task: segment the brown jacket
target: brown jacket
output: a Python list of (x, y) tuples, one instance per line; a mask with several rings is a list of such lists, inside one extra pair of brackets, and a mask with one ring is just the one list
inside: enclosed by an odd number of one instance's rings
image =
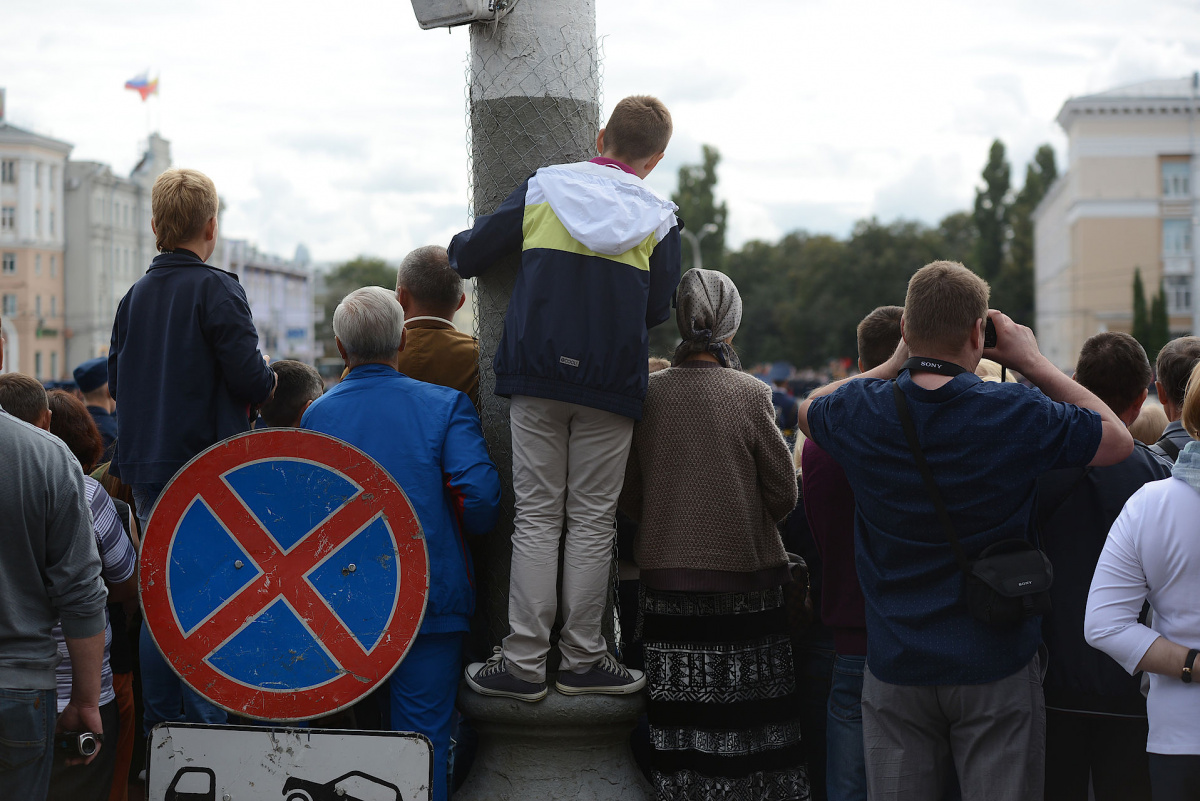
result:
[(478, 412), (480, 408), (478, 359), (479, 353), (477, 340), (469, 334), (460, 332), (449, 323), (430, 319), (418, 319), (406, 323), (406, 346), (400, 354), (399, 371), (414, 379), (459, 390), (467, 394)]

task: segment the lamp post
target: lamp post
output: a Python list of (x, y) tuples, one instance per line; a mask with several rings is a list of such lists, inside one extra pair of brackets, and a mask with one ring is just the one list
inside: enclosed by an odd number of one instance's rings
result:
[(685, 228), (679, 233), (688, 241), (691, 246), (692, 252), (692, 266), (696, 269), (702, 269), (702, 260), (700, 250), (700, 244), (704, 237), (718, 230), (718, 226), (713, 223), (708, 223), (701, 227), (699, 235)]

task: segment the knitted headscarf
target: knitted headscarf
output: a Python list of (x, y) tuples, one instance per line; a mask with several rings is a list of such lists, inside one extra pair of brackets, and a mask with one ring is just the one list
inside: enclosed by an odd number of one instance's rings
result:
[(672, 364), (679, 365), (694, 353), (712, 353), (724, 367), (741, 370), (740, 361), (732, 346), (724, 341), (734, 335), (739, 327), (742, 314), (742, 302), (737, 288), (729, 277), (717, 271), (692, 268), (684, 274), (677, 289), (676, 302), (676, 320), (682, 341), (675, 351)]

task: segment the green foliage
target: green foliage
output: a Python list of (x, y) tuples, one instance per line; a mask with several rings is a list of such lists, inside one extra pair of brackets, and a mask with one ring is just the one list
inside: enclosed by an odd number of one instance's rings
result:
[(317, 325), (317, 340), (325, 346), (325, 356), (337, 357), (332, 326), (333, 314), (337, 306), (346, 295), (355, 290), (367, 286), (378, 286), (395, 290), (397, 269), (391, 266), (382, 258), (360, 255), (354, 259), (336, 266), (325, 276), (325, 290), (318, 299), (324, 314), (322, 322)]
[(1150, 337), (1149, 316), (1146, 304), (1144, 286), (1139, 267), (1136, 267), (1134, 274), (1132, 291), (1133, 295), (1133, 309), (1132, 336), (1140, 342), (1149, 356), (1151, 351), (1150, 346)]
[(1026, 168), (1025, 183), (1010, 207), (1011, 235), (1009, 253), (993, 286), (992, 306), (1002, 310), (1019, 323), (1032, 326), (1034, 322), (1034, 263), (1033, 212), (1057, 177), (1057, 170), (1053, 148), (1048, 145), (1042, 145)]
[(978, 238), (976, 242), (973, 264), (969, 265), (990, 283), (999, 277), (1003, 265), (1008, 234), (1011, 172), (1003, 143), (996, 139), (990, 147), (988, 160), (982, 172), (984, 186), (976, 191), (973, 218)]
[(1162, 347), (1170, 341), (1171, 337), (1166, 306), (1165, 292), (1161, 285), (1159, 290), (1153, 299), (1150, 311), (1148, 342), (1144, 344), (1149, 359), (1153, 363)]

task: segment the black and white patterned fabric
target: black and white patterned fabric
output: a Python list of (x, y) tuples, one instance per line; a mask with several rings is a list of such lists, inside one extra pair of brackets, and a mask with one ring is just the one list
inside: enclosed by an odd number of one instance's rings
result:
[(810, 798), (799, 724), (800, 700), (798, 696), (782, 589), (737, 593), (661, 592), (642, 586), (639, 621), (650, 698), (648, 712), (653, 753), (651, 765), (656, 797), (665, 801), (688, 799), (723, 801), (775, 801)]

